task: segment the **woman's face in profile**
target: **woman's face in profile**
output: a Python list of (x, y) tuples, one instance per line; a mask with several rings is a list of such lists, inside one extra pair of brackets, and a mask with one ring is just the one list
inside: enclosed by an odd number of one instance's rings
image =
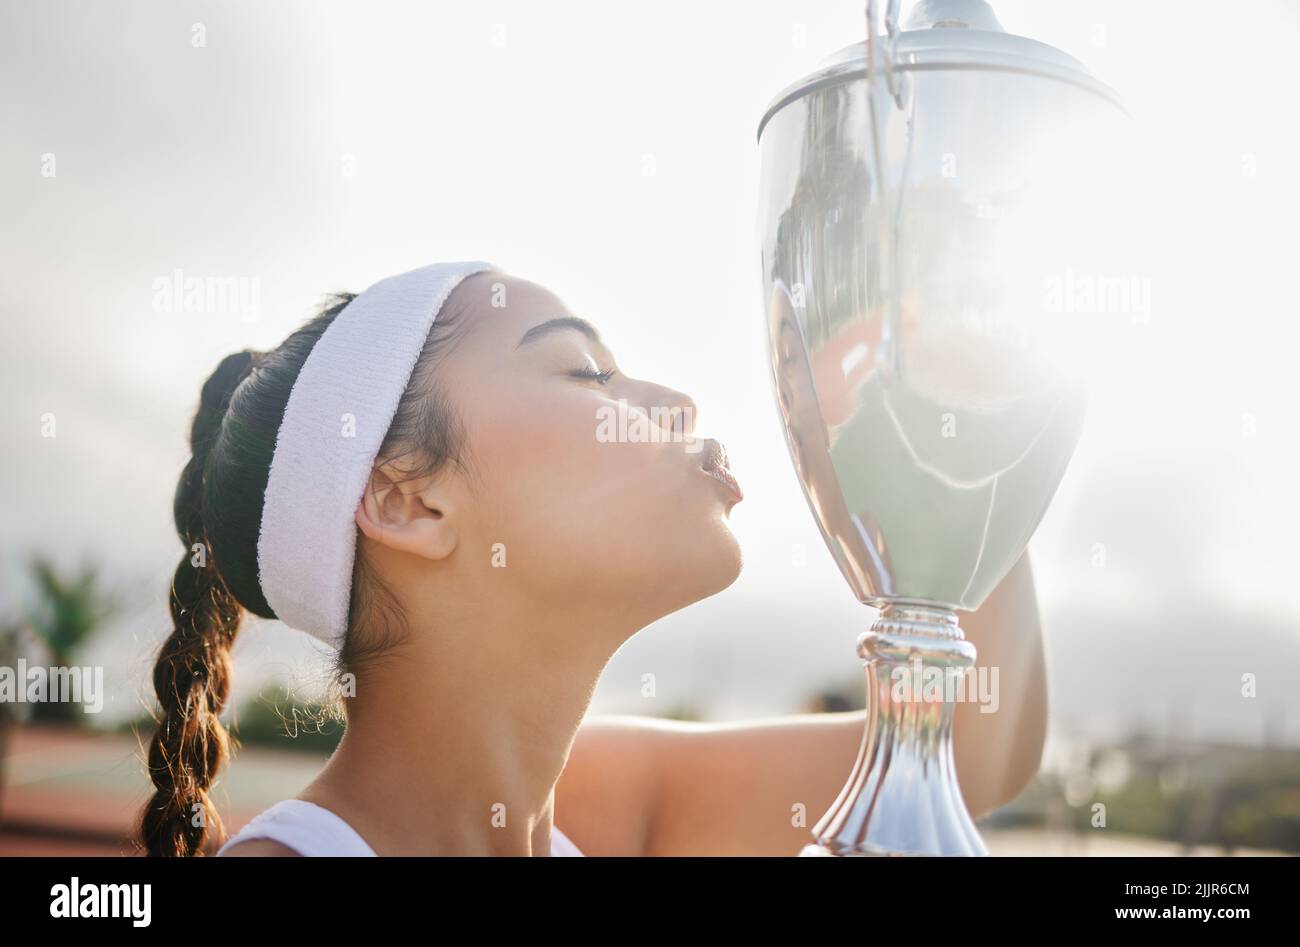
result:
[(607, 599), (626, 615), (647, 622), (728, 587), (739, 574), (743, 559), (727, 518), (738, 497), (726, 484), (702, 470), (710, 446), (691, 435), (696, 407), (688, 395), (653, 382), (625, 376), (595, 331), (543, 287), (493, 271), (464, 279), (447, 303), (463, 309), (464, 332), (436, 371), (462, 420), (472, 480), (464, 480), (460, 541), (489, 568), (495, 551), (504, 552), (504, 574), (542, 601)]

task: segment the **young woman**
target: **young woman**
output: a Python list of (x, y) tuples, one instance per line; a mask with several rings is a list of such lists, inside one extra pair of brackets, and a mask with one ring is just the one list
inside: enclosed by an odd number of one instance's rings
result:
[[(439, 264), (381, 282), (359, 297), (341, 297), (270, 352), (229, 355), (205, 383), (173, 509), (185, 551), (171, 586), (174, 627), (153, 672), (161, 715), (148, 757), (155, 792), (141, 816), (140, 842), (148, 854), (194, 856), (219, 839), (221, 827), (208, 793), (229, 752), (220, 717), (230, 686), (229, 653), (245, 610), (310, 632), (335, 647), (346, 718), (345, 736), (321, 773), (298, 797), (273, 806), (221, 848), (221, 855), (367, 854), (518, 855), (796, 854), (843, 785), (862, 739), (863, 712), (797, 716), (726, 725), (683, 724), (638, 717), (583, 718), (601, 672), (623, 641), (657, 619), (729, 587), (743, 562), (727, 519), (741, 497), (719, 444), (693, 435), (694, 404), (685, 393), (622, 373), (597, 331), (548, 290), (483, 263)], [(995, 715), (959, 704), (955, 732), (958, 777), (975, 817), (1016, 796), (1038, 768), (1045, 725), (1043, 666), (1032, 580), (1023, 561), (984, 608), (963, 622), (984, 663), (998, 666), (1008, 691)], [(609, 418), (622, 410), (662, 436), (619, 439)]]

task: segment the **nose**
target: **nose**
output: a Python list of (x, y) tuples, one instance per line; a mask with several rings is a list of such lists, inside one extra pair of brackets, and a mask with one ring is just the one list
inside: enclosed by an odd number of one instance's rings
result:
[(665, 431), (682, 436), (688, 436), (693, 433), (698, 409), (696, 403), (688, 394), (660, 385), (651, 385), (647, 400), (652, 408), (658, 409), (651, 412)]

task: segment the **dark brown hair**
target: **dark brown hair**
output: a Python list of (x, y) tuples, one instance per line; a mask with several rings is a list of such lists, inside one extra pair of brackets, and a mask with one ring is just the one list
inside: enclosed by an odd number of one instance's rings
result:
[[(185, 549), (172, 581), (169, 600), (174, 629), (161, 647), (152, 677), (158, 704), (157, 728), (148, 750), (148, 769), (155, 791), (141, 813), (137, 843), (147, 855), (186, 856), (201, 854), (209, 840), (223, 835), (222, 825), (208, 793), (233, 744), (220, 718), (229, 694), (231, 674), (230, 652), (245, 610), (264, 618), (275, 618), (258, 581), (257, 539), (276, 436), (293, 386), (315, 342), (354, 296), (343, 292), (331, 298), (322, 311), (269, 352), (243, 351), (225, 357), (204, 384), (190, 431), (191, 457), (181, 473), (173, 501), (174, 524)], [(379, 453), (380, 460), (401, 457), (413, 476), (429, 476), (450, 462), (467, 470), (464, 430), (452, 403), (433, 377), (434, 365), (461, 334), (462, 311), (448, 305), (434, 324)], [(336, 677), (349, 673), (388, 650), (407, 631), (394, 599), (357, 555), (348, 633), (335, 665)]]

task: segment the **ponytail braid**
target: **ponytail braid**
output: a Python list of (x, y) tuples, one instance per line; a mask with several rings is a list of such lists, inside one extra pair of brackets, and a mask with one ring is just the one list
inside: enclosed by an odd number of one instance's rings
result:
[(246, 350), (226, 357), (206, 382), (191, 430), (191, 456), (180, 478), (173, 504), (176, 531), (186, 548), (172, 581), (169, 600), (174, 629), (162, 646), (152, 676), (161, 715), (148, 752), (148, 768), (155, 792), (141, 815), (139, 843), (147, 855), (188, 856), (200, 854), (213, 828), (219, 836), (223, 827), (208, 792), (230, 751), (230, 739), (220, 718), (230, 687), (230, 652), (244, 612), (215, 566), (204, 525), (203, 508), (204, 483), (211, 451), (233, 393), (255, 364), (259, 354)]
[[(174, 523), (185, 550), (172, 581), (169, 599), (174, 628), (160, 650), (152, 677), (159, 707), (158, 726), (148, 748), (147, 767), (154, 790), (138, 822), (138, 847), (149, 855), (190, 856), (202, 853), (210, 839), (225, 833), (208, 793), (234, 746), (219, 717), (227, 702), (231, 681), (230, 651), (245, 611), (265, 619), (277, 619), (260, 586), (257, 550), (264, 499), (277, 436), (294, 384), (316, 342), (354, 297), (341, 292), (329, 298), (322, 310), (267, 353), (244, 351), (225, 358), (204, 385), (190, 435), (192, 455), (180, 476), (173, 504)], [(460, 463), (465, 435), (432, 367), (463, 330), (462, 317), (449, 313), (435, 323), (380, 450), (383, 457), (402, 455), (418, 464), (418, 474), (434, 473), (446, 463)], [(337, 658), (336, 674), (351, 673), (380, 656), (405, 631), (404, 621), (384, 604), (392, 598), (359, 555), (353, 578), (355, 621)]]

